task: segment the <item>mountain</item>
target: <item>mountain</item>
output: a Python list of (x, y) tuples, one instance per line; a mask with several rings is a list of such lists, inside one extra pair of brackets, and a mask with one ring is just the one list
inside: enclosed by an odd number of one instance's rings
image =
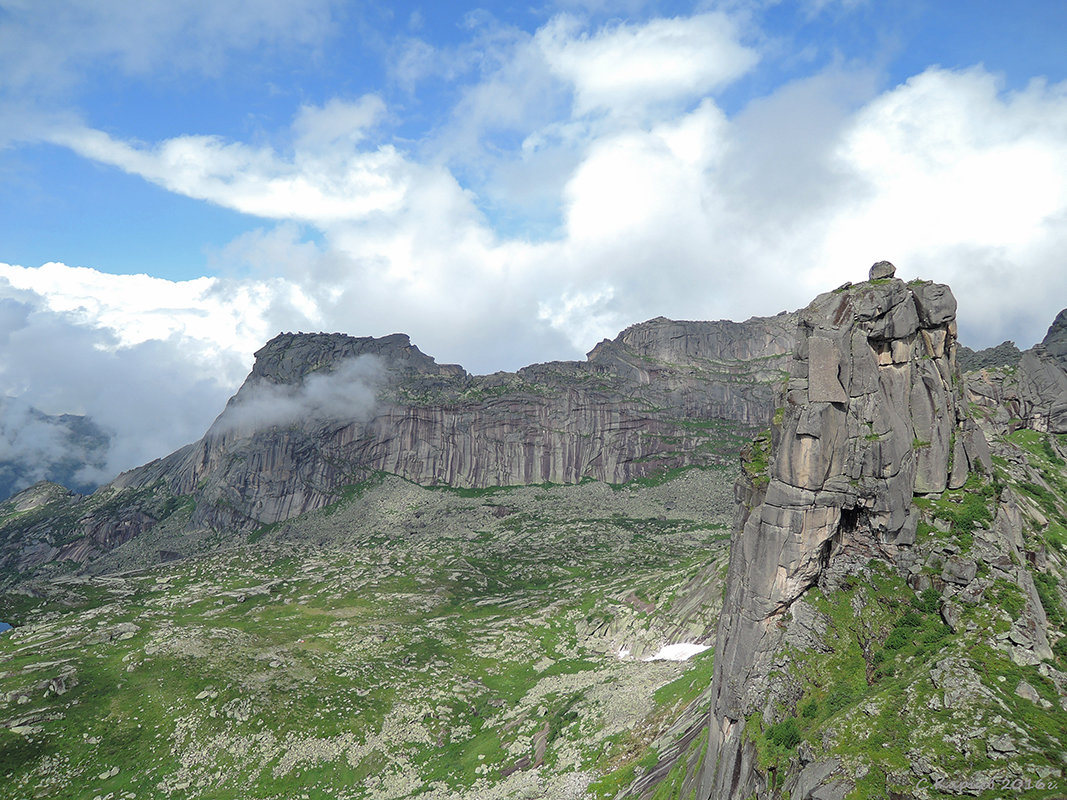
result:
[(969, 376), (967, 382), (968, 395), (983, 409), (981, 416), (987, 418), (992, 414), (990, 421), (1001, 435), (1021, 426), (1038, 431), (1058, 434), (1067, 433), (1067, 308), (1058, 314), (1041, 343), (1021, 354), (1018, 359), (1002, 363), (990, 363)]
[(104, 469), (110, 437), (88, 417), (68, 414), (48, 415), (16, 399), (0, 397), (0, 503), (16, 492), (42, 480), (55, 481), (81, 492), (90, 492), (100, 484), (92, 476)]
[[(1065, 562), (1051, 548), (1062, 535), (1028, 498), (1026, 478), (1042, 481), (1030, 491), (1050, 498), (1045, 512), (1063, 518), (1062, 441), (1039, 438), (1048, 451), (1016, 472), (1007, 465), (1017, 456), (1009, 441), (990, 451), (954, 363), (956, 302), (947, 286), (924, 282), (904, 283), (876, 264), (870, 281), (821, 295), (801, 313), (796, 357), (766, 458), (743, 475), (744, 519), (733, 540), (724, 607), (719, 623), (706, 755), (689, 773), (698, 796), (715, 798), (905, 796), (997, 792), (1021, 774), (1062, 790), (1067, 692), (1061, 637), (1063, 598), (1057, 583)], [(1028, 421), (1044, 430), (1060, 400), (1046, 395), (1054, 365), (1041, 352), (1024, 355), (1011, 386), (1023, 388)]]
[(61, 562), (76, 562), (94, 570), (112, 568), (117, 561), (103, 557), (136, 538), (138, 553), (123, 563), (141, 565), (195, 551), (199, 539), (251, 532), (334, 503), (353, 487), (384, 472), (421, 484), (471, 488), (549, 483), (570, 484), (592, 479), (616, 484), (682, 467), (731, 464), (740, 443), (771, 418), (775, 383), (785, 374), (793, 344), (795, 317), (782, 314), (744, 322), (676, 322), (661, 318), (637, 325), (596, 346), (585, 362), (555, 362), (527, 367), (517, 372), (474, 377), (456, 365), (439, 365), (399, 334), (377, 339), (331, 334), (281, 334), (257, 352), (252, 372), (203, 439), (165, 458), (126, 473), (88, 498), (62, 492), (56, 487), (35, 487), (11, 499), (9, 509), (18, 515), (0, 522), (0, 573), (13, 580), (47, 572)]
[(17, 624), (0, 642), (0, 797), (739, 798), (826, 800), (833, 798), (1061, 797), (1067, 792), (1067, 435), (1061, 427), (1067, 372), (1067, 311), (1059, 315), (1042, 343), (1013, 360), (1005, 346), (959, 370), (953, 294), (941, 283), (897, 280), (891, 264), (879, 262), (865, 281), (822, 294), (802, 311), (739, 323), (650, 320), (598, 345), (584, 362), (557, 362), (484, 377), (433, 361), (400, 335), (376, 339), (327, 334), (282, 334), (259, 351), (251, 374), (203, 439), (83, 497), (45, 482), (0, 506), (0, 618)]

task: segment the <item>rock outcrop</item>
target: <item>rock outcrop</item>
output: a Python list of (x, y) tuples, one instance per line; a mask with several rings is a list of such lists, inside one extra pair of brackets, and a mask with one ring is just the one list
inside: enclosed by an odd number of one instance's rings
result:
[[(83, 562), (152, 527), (167, 509), (192, 507), (189, 528), (251, 531), (336, 502), (343, 489), (384, 471), (421, 484), (473, 488), (596, 480), (618, 483), (680, 466), (733, 463), (738, 446), (772, 416), (775, 387), (787, 373), (796, 331), (796, 315), (785, 314), (743, 322), (681, 322), (660, 318), (633, 326), (596, 346), (584, 362), (555, 362), (530, 366), (515, 372), (473, 377), (458, 365), (438, 364), (401, 334), (379, 338), (324, 334), (280, 334), (258, 351), (252, 372), (203, 439), (157, 461), (121, 475), (100, 493), (131, 498), (128, 508), (109, 508), (104, 521), (77, 497), (68, 501), (64, 516), (72, 521), (62, 535), (43, 526), (0, 549), (0, 563), (25, 569), (62, 556)], [(144, 508), (147, 497), (155, 498), (154, 511)]]
[(1067, 433), (1067, 308), (1058, 314), (1041, 343), (1022, 353), (1015, 364), (982, 364), (980, 368), (968, 374), (966, 379), (967, 399), (986, 410), (985, 416), (1001, 434), (1013, 428), (1024, 427), (1043, 432)]
[(991, 468), (985, 440), (961, 409), (954, 359), (956, 345), (955, 300), (948, 286), (927, 282), (903, 283), (882, 263), (871, 269), (872, 280), (821, 295), (800, 313), (798, 341), (791, 376), (785, 387), (768, 463), (758, 466), (742, 493), (749, 500), (733, 542), (724, 607), (719, 626), (707, 754), (695, 785), (698, 797), (720, 800), (764, 795), (767, 778), (756, 767), (756, 751), (745, 731), (747, 717), (763, 713), (770, 722), (780, 701), (774, 667), (785, 637), (784, 621), (807, 591), (816, 585), (831, 586), (875, 557), (896, 564), (915, 542), (919, 515), (911, 499), (963, 484), (969, 468)]

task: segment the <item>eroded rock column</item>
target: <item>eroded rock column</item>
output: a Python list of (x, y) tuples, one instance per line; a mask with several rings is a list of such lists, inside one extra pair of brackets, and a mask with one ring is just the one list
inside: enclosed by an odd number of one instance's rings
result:
[(817, 583), (833, 585), (837, 577), (875, 556), (892, 562), (897, 551), (914, 543), (918, 517), (912, 503), (913, 494), (938, 492), (965, 482), (969, 465), (989, 457), (982, 437), (961, 411), (954, 359), (956, 343), (955, 300), (948, 286), (919, 281), (908, 284), (894, 277), (895, 269), (886, 261), (872, 266), (869, 280), (818, 296), (801, 314), (791, 377), (784, 386), (766, 474), (742, 478), (752, 483), (738, 494), (752, 499), (733, 538), (724, 609), (719, 622), (708, 749), (697, 787), (698, 797), (722, 800), (762, 793), (762, 777), (754, 767), (755, 753), (744, 737), (745, 719), (758, 712), (769, 718), (775, 702), (775, 654), (782, 641), (781, 619), (804, 592)]

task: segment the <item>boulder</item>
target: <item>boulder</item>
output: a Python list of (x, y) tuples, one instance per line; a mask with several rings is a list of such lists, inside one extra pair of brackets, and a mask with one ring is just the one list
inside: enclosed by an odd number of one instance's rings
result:
[(956, 301), (950, 289), (947, 285), (932, 283), (922, 283), (912, 287), (920, 323), (925, 328), (946, 324), (955, 318), (957, 307)]
[(878, 280), (892, 278), (895, 276), (896, 269), (894, 265), (887, 261), (879, 261), (872, 265), (869, 271), (869, 280)]
[(963, 558), (959, 556), (952, 556), (945, 561), (941, 574), (942, 580), (962, 586), (970, 584), (977, 575), (977, 564), (974, 560)]

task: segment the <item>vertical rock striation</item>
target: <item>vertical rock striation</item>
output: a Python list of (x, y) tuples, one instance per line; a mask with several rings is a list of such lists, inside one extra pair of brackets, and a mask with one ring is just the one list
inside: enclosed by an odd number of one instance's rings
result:
[(746, 503), (732, 544), (726, 594), (718, 632), (707, 755), (694, 783), (698, 797), (725, 800), (764, 793), (764, 778), (755, 767), (756, 751), (744, 734), (747, 717), (760, 712), (770, 719), (776, 700), (774, 663), (783, 639), (783, 620), (800, 596), (814, 585), (830, 585), (874, 556), (893, 563), (915, 542), (918, 515), (911, 498), (962, 485), (973, 465), (991, 466), (984, 437), (962, 411), (954, 358), (956, 344), (955, 299), (947, 286), (929, 282), (906, 283), (894, 277), (892, 265), (882, 261), (871, 268), (871, 280), (821, 295), (801, 312), (792, 373), (783, 390), (767, 464), (754, 463), (738, 494)]
[[(596, 346), (584, 362), (552, 362), (484, 376), (471, 375), (458, 365), (438, 364), (400, 333), (378, 338), (328, 334), (280, 334), (259, 350), (251, 373), (204, 438), (163, 458), (123, 474), (89, 499), (73, 497), (34, 517), (6, 518), (0, 508), (0, 570), (9, 565), (20, 572), (65, 556), (83, 563), (153, 527), (176, 509), (189, 509), (189, 530), (255, 530), (334, 503), (348, 488), (378, 473), (394, 474), (421, 484), (472, 488), (597, 480), (618, 483), (680, 467), (733, 463), (738, 445), (771, 419), (776, 386), (788, 369), (797, 328), (794, 313), (739, 322), (672, 321), (661, 317), (631, 327)], [(60, 512), (65, 520), (60, 531), (55, 521)]]
[(140, 487), (162, 480), (175, 495), (198, 495), (193, 524), (217, 529), (254, 527), (285, 520), (333, 502), (340, 487), (381, 471), (417, 482), (471, 488), (544, 483), (576, 483), (588, 478), (617, 483), (683, 465), (716, 463), (733, 447), (716, 441), (715, 420), (745, 427), (766, 424), (773, 408), (774, 383), (780, 379), (793, 345), (795, 317), (785, 314), (744, 322), (680, 322), (659, 318), (627, 328), (614, 340), (600, 342), (585, 362), (554, 362), (529, 366), (516, 372), (474, 377), (457, 365), (441, 365), (412, 345), (406, 335), (356, 338), (338, 334), (281, 334), (259, 351), (252, 372), (204, 439), (165, 459), (119, 477), (120, 487)]

